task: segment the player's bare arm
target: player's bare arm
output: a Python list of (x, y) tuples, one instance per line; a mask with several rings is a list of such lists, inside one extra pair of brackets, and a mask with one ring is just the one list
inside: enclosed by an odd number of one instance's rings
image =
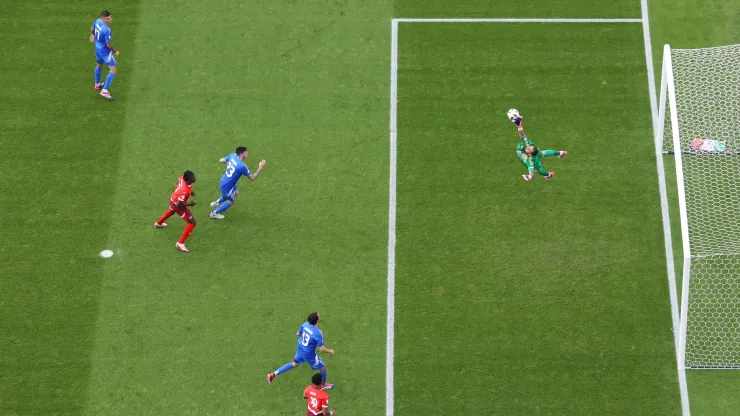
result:
[(265, 160), (261, 160), (259, 163), (258, 168), (255, 172), (249, 175), (248, 178), (252, 181), (254, 181), (257, 177), (261, 171), (264, 167), (266, 163), (266, 161)]
[(319, 346), (319, 351), (325, 353), (327, 353), (333, 355), (335, 354), (335, 350), (333, 349), (326, 348), (325, 346), (321, 346), (320, 348)]
[(90, 30), (90, 34), (89, 39), (90, 43), (94, 43), (95, 36), (94, 33), (94, 27), (91, 26)]
[(107, 47), (117, 56), (121, 55), (120, 54), (120, 51), (119, 51), (113, 46), (111, 42), (106, 42)]
[(228, 163), (226, 159), (224, 158), (220, 158), (219, 161), (221, 163), (226, 164)]

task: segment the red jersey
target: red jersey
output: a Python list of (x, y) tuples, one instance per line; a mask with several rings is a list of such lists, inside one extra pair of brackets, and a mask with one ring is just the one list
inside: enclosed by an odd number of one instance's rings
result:
[(304, 392), (304, 396), (307, 400), (308, 406), (308, 412), (314, 415), (318, 415), (322, 414), (324, 408), (328, 408), (329, 404), (329, 395), (324, 391), (320, 388), (311, 385), (306, 388)]
[(183, 177), (179, 177), (176, 189), (170, 198), (170, 203), (176, 204), (180, 201), (186, 203), (191, 195), (192, 189), (192, 185), (188, 185), (184, 180)]

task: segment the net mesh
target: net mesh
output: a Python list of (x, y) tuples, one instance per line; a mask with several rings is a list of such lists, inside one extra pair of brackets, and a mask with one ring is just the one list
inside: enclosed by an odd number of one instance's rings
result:
[[(691, 261), (686, 347), (686, 367), (740, 368), (740, 45), (713, 48), (676, 50), (671, 51), (680, 138), (679, 147), (683, 168)], [(669, 111), (667, 111), (663, 150), (674, 150)]]
[(687, 323), (686, 366), (696, 368), (740, 368), (740, 255), (720, 255), (692, 259), (688, 319)]

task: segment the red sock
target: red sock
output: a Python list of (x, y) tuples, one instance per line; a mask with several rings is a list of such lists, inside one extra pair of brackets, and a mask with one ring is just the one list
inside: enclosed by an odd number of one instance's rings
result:
[(181, 237), (178, 243), (183, 244), (184, 244), (186, 240), (189, 236), (193, 230), (195, 226), (194, 224), (188, 223), (185, 228)]
[(157, 222), (157, 224), (161, 225), (163, 223), (176, 212), (168, 209), (163, 215)]

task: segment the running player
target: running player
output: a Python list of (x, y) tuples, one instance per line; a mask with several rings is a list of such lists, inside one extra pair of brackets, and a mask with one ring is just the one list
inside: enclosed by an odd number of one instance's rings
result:
[(541, 151), (525, 134), (522, 124), (522, 117), (518, 115), (510, 120), (516, 124), (521, 141), (517, 147), (517, 155), (522, 164), (528, 169), (528, 173), (522, 176), (524, 180), (529, 181), (534, 177), (534, 172), (537, 171), (546, 180), (550, 179), (554, 176), (554, 172), (549, 172), (542, 167), (541, 157), (556, 156), (561, 159), (567, 155), (568, 151), (548, 150)]
[(187, 223), (182, 235), (174, 247), (183, 252), (190, 252), (184, 244), (196, 225), (196, 221), (188, 207), (196, 206), (196, 202), (188, 202), (189, 196), (195, 196), (195, 192), (192, 191), (192, 186), (196, 181), (196, 176), (192, 171), (186, 170), (178, 180), (176, 189), (170, 198), (170, 207), (157, 222), (153, 223), (156, 230), (167, 226), (166, 220), (176, 213)]
[[(113, 80), (117, 73), (117, 68), (114, 56), (119, 56), (120, 52), (111, 44), (111, 31), (109, 26), (112, 22), (112, 18), (110, 12), (103, 10), (101, 16), (91, 26), (90, 42), (95, 44), (95, 52), (97, 64), (95, 70), (95, 85), (94, 87), (96, 91), (102, 89), (100, 95), (112, 101), (114, 97), (109, 93), (109, 88)], [(104, 83), (100, 82), (102, 72), (102, 68), (105, 63), (109, 68), (109, 72)]]
[(306, 398), (308, 407), (306, 416), (331, 416), (336, 415), (336, 410), (329, 410), (329, 397), (328, 393), (324, 392), (322, 388), (322, 381), (323, 379), (321, 374), (316, 373), (312, 377), (312, 385), (309, 385), (304, 391), (304, 398)]
[(235, 153), (230, 154), (220, 159), (219, 162), (226, 164), (226, 169), (220, 181), (221, 197), (210, 204), (211, 208), (217, 208), (209, 215), (211, 219), (224, 219), (222, 213), (232, 206), (238, 193), (237, 183), (242, 175), (254, 181), (266, 164), (265, 159), (259, 162), (257, 171), (252, 173), (244, 162), (248, 155), (247, 147), (240, 146), (236, 148)]
[(305, 362), (309, 364), (312, 370), (320, 370), (320, 374), (322, 378), (321, 389), (330, 389), (335, 386), (332, 384), (327, 384), (327, 368), (323, 361), (316, 352), (317, 347), (319, 351), (334, 355), (335, 351), (324, 346), (323, 335), (320, 329), (318, 328), (319, 316), (318, 312), (313, 312), (308, 315), (307, 321), (299, 329), (297, 333), (297, 349), (293, 361), (288, 363), (271, 373), (267, 375), (268, 382), (272, 383), (275, 377), (297, 367)]

